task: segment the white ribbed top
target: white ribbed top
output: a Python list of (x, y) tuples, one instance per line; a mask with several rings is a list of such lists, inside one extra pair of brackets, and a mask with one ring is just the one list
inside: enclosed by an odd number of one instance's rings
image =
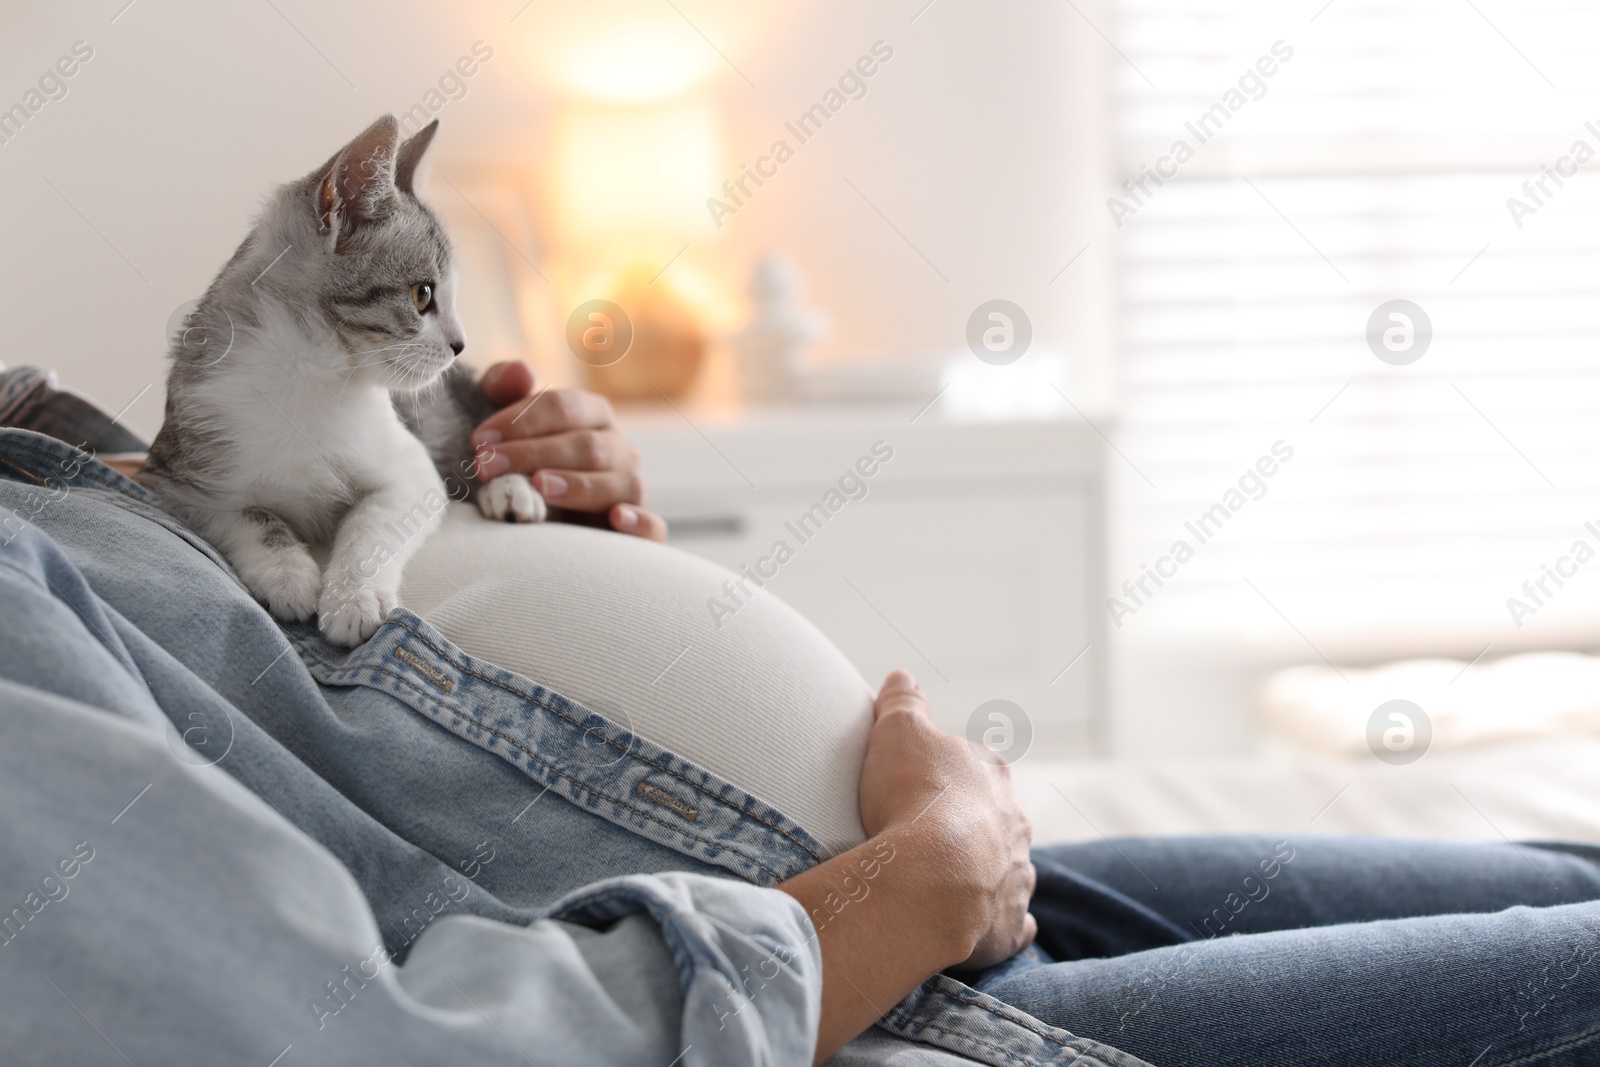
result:
[(719, 596), (731, 572), (678, 549), (606, 531), (560, 524), (516, 525), (486, 521), (468, 504), (452, 504), (445, 522), (408, 563), (401, 600), (465, 651), (552, 688), (739, 786), (786, 813), (832, 850), (848, 849), (866, 838), (859, 819), (859, 776), (871, 722), (872, 691), (857, 670), (821, 632), (782, 601), (763, 591), (717, 628), (706, 601)]

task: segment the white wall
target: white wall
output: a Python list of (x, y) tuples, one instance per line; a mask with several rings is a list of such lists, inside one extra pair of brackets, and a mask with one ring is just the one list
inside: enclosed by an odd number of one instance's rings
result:
[[(89, 42), (95, 56), (0, 151), (0, 280), (7, 317), (3, 361), (52, 364), (67, 382), (115, 411), (141, 394), (125, 421), (146, 436), (160, 425), (166, 323), (174, 309), (199, 294), (242, 237), (255, 206), (273, 184), (308, 171), (381, 111), (407, 109), (480, 38), (496, 50), (461, 100), (445, 105), (436, 166), (442, 175), (510, 165), (535, 167), (553, 97), (537, 68), (543, 18), (562, 5), (541, 0), (512, 23), (524, 0), (490, 4), (261, 2), (224, 5), (191, 0), (110, 0), (78, 4), (28, 5), (5, 0), (0, 47), (0, 105), (10, 106), (77, 40)], [(1033, 0), (998, 7), (960, 0), (863, 5), (838, 0), (789, 8), (752, 40), (711, 3), (679, 3), (709, 38), (723, 40), (754, 89), (718, 59), (709, 90), (724, 117), (729, 161), (749, 159), (880, 38), (896, 50), (863, 99), (852, 103), (722, 230), (688, 253), (737, 276), (763, 250), (786, 250), (809, 275), (811, 300), (835, 320), (831, 351), (959, 348), (966, 317), (978, 302), (1000, 295), (1024, 305), (1034, 319), (1037, 346), (1065, 349), (1076, 361), (1072, 386), (1089, 402), (1104, 401), (1108, 246), (1097, 245), (1053, 286), (1049, 280), (1088, 240), (1105, 162), (1100, 41), (1070, 7)], [(850, 188), (846, 177), (906, 236), (904, 241)]]
[[(329, 57), (326, 61), (269, 5), (140, 0), (117, 17), (127, 0), (65, 5), (26, 5), (8, 1), (0, 41), (0, 98), (9, 106), (76, 40), (87, 41), (95, 53), (70, 82), (67, 97), (47, 104), (0, 152), (0, 241), (9, 341), (2, 359), (53, 365), (67, 382), (115, 411), (155, 383), (126, 415), (130, 427), (149, 435), (160, 423), (166, 323), (175, 307), (198, 296), (241, 239), (262, 196), (274, 184), (310, 170), (382, 110), (407, 106), (487, 29), (436, 4), (365, 6), (280, 2), (277, 6)], [(476, 133), (488, 134), (477, 98), (492, 99), (502, 115), (531, 115), (535, 106), (505, 64), (486, 68), (468, 98), (450, 107), (454, 154)]]

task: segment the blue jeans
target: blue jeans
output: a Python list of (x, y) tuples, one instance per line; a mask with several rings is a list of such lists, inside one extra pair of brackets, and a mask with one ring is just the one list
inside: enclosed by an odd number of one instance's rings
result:
[[(736, 1067), (810, 1063), (822, 993), (816, 928), (844, 907), (872, 908), (868, 872), (810, 915), (774, 885), (815, 865), (827, 852), (802, 826), (749, 794), (531, 680), (470, 657), (403, 608), (358, 649), (331, 647), (310, 624), (281, 628), (243, 589), (221, 558), (135, 484), (55, 439), (0, 427), (0, 1005), (0, 1059), (9, 1064), (273, 1062), (344, 1062)], [(839, 1064), (1141, 1067), (1141, 1061), (1042, 1023), (947, 976), (931, 977), (839, 1056)]]
[(1158, 1064), (1198, 1067), (1336, 1064), (1429, 1064), (1487, 1067), (1600, 1064), (1600, 848), (1559, 844), (1472, 844), (1332, 837), (1194, 837), (1126, 839), (1037, 849), (1039, 886), (1032, 908), (1040, 926), (1039, 951), (983, 976), (977, 988), (1043, 1021)]
[[(328, 647), (308, 625), (282, 631), (233, 579), (222, 560), (130, 482), (54, 439), (0, 428), (0, 908), (0, 1042), (7, 1063), (273, 1062), (477, 1063), (553, 1063), (729, 1065), (808, 1062), (821, 984), (810, 918), (772, 885), (815, 864), (821, 847), (781, 812), (535, 683), (468, 657), (404, 610), (356, 651)], [(1600, 902), (1600, 877), (1592, 850), (1323, 839), (1143, 839), (1040, 851), (1040, 946), (983, 974), (930, 979), (836, 1058), (841, 1065), (986, 1065), (1459, 1064), (1463, 1067), (1596, 1063)]]

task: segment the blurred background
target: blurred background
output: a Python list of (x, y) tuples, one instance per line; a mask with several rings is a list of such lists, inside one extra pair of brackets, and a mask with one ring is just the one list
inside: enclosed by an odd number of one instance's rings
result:
[[(148, 439), (161, 425), (166, 339), (241, 239), (266, 191), (319, 165), (379, 113), (394, 112), (408, 131), (439, 118), (426, 199), (445, 217), (461, 255), (469, 361), (526, 358), (546, 381), (607, 391), (644, 453), (653, 506), (674, 522), (675, 543), (738, 569), (786, 538), (798, 551), (769, 587), (815, 620), (871, 678), (902, 664), (922, 676), (948, 729), (988, 728), (994, 699), (1042, 753), (1147, 757), (1363, 746), (1370, 712), (1391, 697), (1508, 731), (1593, 713), (1587, 659), (1518, 674), (1524, 653), (1600, 646), (1600, 527), (1597, 324), (1600, 99), (1586, 45), (1600, 28), (1594, 6), (1569, 3), (1184, 0), (915, 0), (754, 4), (720, 0), (527, 0), (473, 4), (77, 0), (61, 5), (0, 4), (0, 182), (7, 363), (41, 363)], [(620, 309), (633, 341), (617, 362), (583, 349), (592, 300)], [(829, 505), (829, 488), (879, 441), (893, 449), (861, 499)], [(786, 527), (821, 501), (828, 519), (803, 545)]]

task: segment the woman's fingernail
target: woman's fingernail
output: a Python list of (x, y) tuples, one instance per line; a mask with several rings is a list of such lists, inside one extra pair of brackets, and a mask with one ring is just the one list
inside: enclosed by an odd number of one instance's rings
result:
[(501, 442), (503, 438), (500, 432), (494, 429), (485, 429), (477, 432), (472, 436), (472, 441), (475, 446), (493, 445)]
[(631, 530), (638, 524), (638, 513), (632, 506), (622, 505), (618, 507), (615, 522), (616, 527), (620, 530)]
[(539, 475), (540, 489), (543, 496), (547, 499), (559, 498), (565, 495), (569, 489), (568, 481), (560, 475), (549, 472), (543, 472)]
[(480, 465), (479, 474), (481, 478), (493, 478), (509, 471), (511, 463), (508, 457), (497, 453), (492, 455)]
[(895, 670), (886, 678), (885, 685), (890, 686), (908, 688), (915, 690), (919, 688), (917, 681), (909, 672), (902, 670)]

